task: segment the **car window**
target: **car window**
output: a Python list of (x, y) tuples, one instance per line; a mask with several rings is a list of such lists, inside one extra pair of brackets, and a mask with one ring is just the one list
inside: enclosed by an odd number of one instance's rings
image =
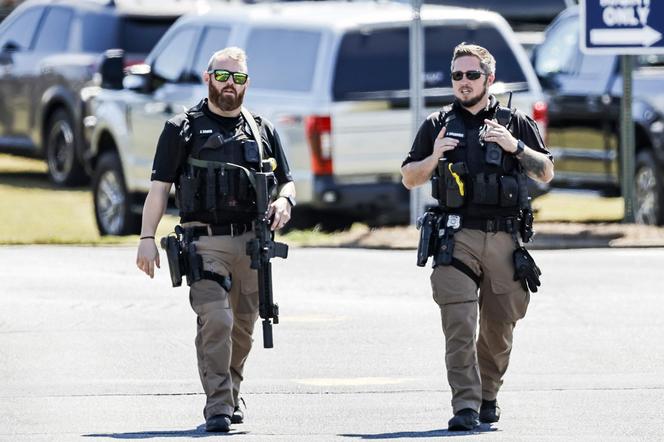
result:
[(82, 38), (83, 52), (101, 52), (114, 48), (122, 48), (126, 53), (143, 54), (148, 54), (173, 23), (175, 18), (146, 18), (114, 16), (110, 14), (87, 13), (83, 16), (82, 31)]
[(200, 78), (202, 72), (207, 69), (209, 60), (214, 53), (226, 47), (228, 39), (230, 33), (230, 29), (225, 27), (208, 27), (205, 30), (197, 51), (193, 67), (193, 74)]
[(17, 44), (20, 49), (24, 50), (29, 49), (33, 39), (34, 34), (41, 17), (44, 10), (43, 8), (32, 8), (26, 10), (19, 16), (14, 19), (0, 37), (0, 47), (3, 47), (6, 43), (11, 42)]
[(53, 7), (48, 10), (46, 17), (40, 27), (35, 46), (35, 51), (53, 53), (66, 51), (68, 46), (70, 27), (73, 15), (73, 12), (69, 9), (58, 7)]
[(246, 51), (250, 67), (251, 87), (268, 89), (305, 92), (311, 90), (321, 36), (320, 32), (314, 31), (260, 28), (252, 30), (246, 46)]
[(119, 43), (119, 47), (130, 53), (148, 54), (160, 39), (174, 22), (175, 18), (147, 19), (123, 17), (120, 23), (119, 35), (121, 36)]
[(194, 40), (197, 30), (191, 27), (187, 27), (179, 30), (170, 36), (171, 37), (167, 44), (163, 46), (161, 52), (157, 54), (152, 64), (152, 72), (159, 77), (170, 82), (176, 82), (180, 79), (189, 60), (188, 56), (191, 52)]
[(546, 35), (544, 41), (537, 49), (537, 55), (535, 61), (535, 71), (541, 77), (545, 77), (549, 75), (561, 73), (572, 74), (578, 69), (581, 57), (579, 49), (579, 43), (578, 20), (575, 18), (570, 18), (561, 22)]
[[(404, 27), (356, 31), (345, 34), (340, 45), (333, 85), (333, 96), (335, 100), (352, 99), (369, 96), (381, 97), (394, 95), (396, 91), (409, 91), (409, 29)], [(428, 26), (425, 29), (425, 88), (451, 87), (450, 70), (454, 46), (463, 41), (478, 44), (487, 48), (497, 59), (496, 81), (509, 83), (526, 82), (525, 74), (507, 43), (497, 29), (487, 26), (472, 27)]]
[(118, 47), (118, 24), (117, 26), (118, 17), (107, 13), (87, 12), (81, 15), (81, 43), (82, 51), (100, 53), (105, 51), (105, 50)]
[(496, 60), (495, 82), (512, 83), (524, 83), (528, 81), (521, 65), (517, 60), (513, 51), (500, 32), (494, 27), (485, 25), (477, 27), (467, 26), (463, 27), (433, 26), (425, 28), (425, 78), (427, 87), (451, 87), (450, 73), (451, 69), (451, 63), (454, 47), (461, 42), (465, 42), (479, 45), (485, 48), (493, 55)]

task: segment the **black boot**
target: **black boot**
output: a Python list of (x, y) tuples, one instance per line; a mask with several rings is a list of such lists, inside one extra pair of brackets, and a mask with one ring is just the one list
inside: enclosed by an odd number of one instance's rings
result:
[(206, 432), (229, 432), (230, 428), (231, 421), (229, 416), (224, 414), (216, 415), (211, 417), (207, 419), (206, 424)]
[(479, 418), (480, 422), (485, 423), (494, 423), (499, 421), (501, 410), (497, 403), (495, 399), (491, 401), (483, 400), (480, 409)]
[(246, 404), (243, 398), (240, 398), (238, 404), (235, 406), (234, 411), (231, 417), (231, 423), (236, 424), (242, 424), (245, 416), (244, 409), (246, 409)]
[(467, 408), (461, 410), (455, 414), (453, 418), (448, 422), (448, 431), (470, 431), (479, 426), (478, 415), (476, 411), (472, 409)]

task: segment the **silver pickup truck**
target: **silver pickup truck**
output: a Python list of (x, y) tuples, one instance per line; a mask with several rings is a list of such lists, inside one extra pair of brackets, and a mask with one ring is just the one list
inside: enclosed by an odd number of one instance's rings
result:
[[(245, 103), (248, 108), (272, 121), (281, 136), (297, 187), (298, 203), (294, 221), (300, 224), (321, 222), (333, 228), (358, 220), (376, 224), (407, 222), (409, 218), (409, 194), (400, 182), (400, 165), (411, 145), (409, 97), (409, 23), (412, 17), (410, 6), (396, 3), (303, 2), (219, 7), (204, 14), (188, 15), (177, 21), (148, 56), (145, 65), (135, 67), (122, 83), (109, 81), (90, 104), (92, 116), (86, 120), (95, 170), (93, 189), (98, 224), (101, 234), (128, 234), (137, 231), (143, 199), (147, 191), (156, 142), (166, 119), (207, 95), (200, 76), (213, 52), (226, 46), (242, 46), (248, 55), (251, 84)], [(508, 91), (514, 92), (513, 105), (533, 115), (545, 132), (546, 116), (540, 86), (527, 57), (502, 16), (486, 11), (440, 6), (425, 6), (422, 10), (425, 39), (425, 99), (428, 114), (453, 100), (449, 71), (453, 47), (464, 40), (486, 46), (498, 59), (497, 79), (491, 91), (500, 96)], [(114, 78), (105, 68), (101, 76)]]

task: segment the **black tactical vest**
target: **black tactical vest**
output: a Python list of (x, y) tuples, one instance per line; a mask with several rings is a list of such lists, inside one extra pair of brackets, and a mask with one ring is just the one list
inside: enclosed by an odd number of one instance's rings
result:
[[(486, 146), (480, 140), (480, 132), (484, 123), (478, 122), (467, 124), (459, 112), (452, 105), (441, 109), (440, 117), (446, 130), (445, 136), (460, 140), (455, 149), (445, 152), (444, 157), (447, 163), (440, 162), (434, 174), (432, 193), (446, 211), (463, 215), (472, 218), (489, 218), (515, 216), (519, 215), (519, 189), (517, 176), (521, 172), (518, 161), (514, 156), (503, 151), (498, 147), (501, 158), (500, 165), (488, 163)], [(463, 200), (453, 204), (449, 191), (450, 184), (456, 191), (463, 185)], [(490, 117), (496, 111), (497, 103), (491, 110)], [(445, 167), (450, 170), (445, 174)]]
[(195, 221), (212, 224), (242, 223), (251, 221), (255, 216), (255, 193), (253, 173), (259, 170), (261, 156), (258, 145), (252, 136), (244, 117), (240, 117), (238, 125), (228, 132), (221, 129), (219, 123), (211, 119), (198, 106), (187, 111), (188, 127), (188, 157), (184, 165), (176, 187), (176, 199), (182, 222)]

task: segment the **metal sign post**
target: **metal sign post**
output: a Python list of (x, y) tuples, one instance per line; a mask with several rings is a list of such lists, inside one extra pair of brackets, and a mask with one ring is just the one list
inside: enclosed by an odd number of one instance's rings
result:
[(621, 55), (621, 70), (623, 85), (623, 96), (621, 102), (621, 188), (624, 201), (624, 222), (634, 222), (634, 200), (635, 150), (634, 125), (632, 115), (632, 77), (633, 63), (632, 54), (664, 54), (664, 2), (649, 0), (581, 0), (581, 15), (580, 44), (582, 52), (592, 54), (608, 54)]
[[(422, 86), (424, 66), (424, 45), (423, 30), (420, 13), (422, 4), (422, 0), (411, 0), (412, 10), (412, 18), (410, 28), (410, 92), (411, 126), (411, 140), (414, 139), (422, 122), (423, 116), (423, 101)], [(423, 212), (426, 186), (420, 186), (410, 191), (410, 218), (411, 224), (415, 224), (418, 216)]]
[(635, 165), (635, 138), (632, 114), (632, 67), (633, 63), (632, 56), (623, 54), (620, 58), (623, 83), (623, 97), (621, 101), (621, 145), (623, 148), (621, 150), (621, 189), (624, 200), (624, 222), (631, 223), (635, 222), (634, 211), (634, 201), (635, 191), (634, 187)]

